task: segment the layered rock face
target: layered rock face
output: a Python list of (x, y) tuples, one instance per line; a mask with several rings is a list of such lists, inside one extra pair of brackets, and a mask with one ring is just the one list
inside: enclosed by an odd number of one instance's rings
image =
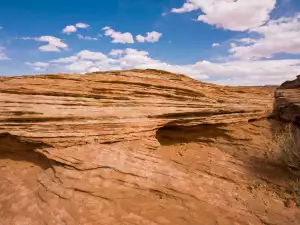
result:
[(92, 224), (111, 225), (142, 224), (146, 225), (171, 224), (189, 225), (198, 224), (299, 224), (300, 214), (298, 209), (286, 209), (280, 192), (286, 185), (287, 174), (276, 162), (276, 152), (272, 140), (272, 128), (276, 124), (266, 119), (272, 111), (274, 88), (258, 87), (226, 87), (203, 83), (182, 75), (153, 70), (133, 70), (129, 71), (95, 73), (84, 75), (70, 75), (64, 74), (0, 78), (0, 224), (20, 224), (41, 225), (74, 224), (85, 225)]
[(278, 118), (285, 121), (289, 122), (300, 123), (300, 74), (296, 77), (298, 78), (293, 81), (287, 81), (282, 84), (276, 91), (275, 96), (276, 100), (274, 106), (274, 112), (277, 117)]

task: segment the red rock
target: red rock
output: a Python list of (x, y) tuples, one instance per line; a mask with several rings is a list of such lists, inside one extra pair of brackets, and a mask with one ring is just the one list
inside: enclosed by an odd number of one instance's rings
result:
[(286, 207), (289, 208), (295, 208), (297, 205), (295, 201), (291, 199), (288, 199), (286, 203)]
[(284, 121), (289, 122), (300, 123), (300, 97), (299, 99), (300, 93), (300, 74), (295, 81), (288, 81), (282, 84), (276, 91), (275, 96), (274, 113), (277, 118)]
[[(211, 224), (262, 224), (268, 217), (268, 223), (281, 225), (285, 224), (296, 225), (300, 218), (299, 211), (292, 214), (283, 210), (284, 206), (274, 196), (277, 187), (284, 184), (285, 171), (265, 159), (265, 152), (272, 147), (272, 122), (266, 119), (273, 109), (273, 88), (255, 87), (226, 87), (200, 82), (182, 75), (153, 70), (133, 70), (129, 71), (105, 72), (82, 75), (69, 75), (65, 74), (15, 77), (2, 77), (0, 81), (0, 224), (58, 225), (63, 224), (71, 225), (98, 224), (112, 225), (135, 224), (147, 225), (170, 224), (182, 225)], [(263, 176), (268, 178), (269, 189), (253, 189), (253, 195), (245, 188)], [(183, 152), (184, 157), (178, 157), (177, 152)]]

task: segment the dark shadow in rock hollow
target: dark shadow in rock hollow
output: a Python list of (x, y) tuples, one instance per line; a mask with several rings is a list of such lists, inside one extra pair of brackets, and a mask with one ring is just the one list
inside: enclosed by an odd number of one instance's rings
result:
[(202, 124), (204, 125), (188, 126), (183, 126), (166, 124), (165, 126), (160, 128), (156, 133), (156, 137), (159, 142), (162, 146), (166, 146), (183, 143), (196, 142), (211, 142), (216, 138), (221, 137), (227, 139), (233, 139), (228, 135), (226, 134), (226, 130), (224, 129), (222, 124), (218, 125), (208, 125)]
[(18, 161), (29, 162), (34, 164), (45, 170), (51, 167), (52, 163), (51, 160), (50, 160), (40, 153), (34, 151), (38, 148), (49, 147), (49, 146), (43, 143), (26, 141), (21, 139), (17, 136), (12, 135), (8, 133), (0, 133), (0, 159), (9, 159), (14, 161)]

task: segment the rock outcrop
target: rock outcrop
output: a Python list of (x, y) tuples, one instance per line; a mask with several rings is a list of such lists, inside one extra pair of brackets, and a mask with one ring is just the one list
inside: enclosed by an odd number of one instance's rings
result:
[(190, 225), (195, 224), (299, 224), (300, 213), (298, 208), (289, 209), (285, 208), (281, 192), (286, 186), (288, 175), (276, 162), (276, 152), (272, 140), (272, 127), (274, 123), (266, 119), (272, 111), (274, 88), (258, 87), (229, 87), (203, 83), (182, 75), (153, 70), (133, 70), (129, 71), (93, 73), (85, 75), (69, 75), (65, 74), (15, 77), (1, 77), (0, 83), (0, 224), (58, 225), (62, 224), (81, 225), (93, 224), (110, 225), (143, 224), (147, 225), (168, 224)]
[(285, 82), (276, 90), (275, 97), (276, 98), (274, 106), (274, 113), (278, 119), (282, 120), (287, 122), (300, 123), (300, 75), (298, 75), (296, 80), (292, 81), (287, 81)]
[(300, 88), (300, 75), (298, 75), (296, 79), (292, 81), (287, 81), (280, 85), (278, 89), (289, 89)]

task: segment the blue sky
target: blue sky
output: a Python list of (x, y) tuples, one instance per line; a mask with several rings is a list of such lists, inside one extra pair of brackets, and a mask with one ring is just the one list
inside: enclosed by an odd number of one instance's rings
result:
[(83, 73), (107, 70), (139, 68), (156, 68), (184, 74), (203, 81), (234, 85), (273, 84), (280, 83), (287, 79), (293, 79), (300, 71), (300, 11), (300, 2), (296, 0), (179, 0), (88, 0), (75, 2), (67, 0), (37, 1), (8, 0), (0, 2), (0, 76), (64, 72), (73, 73)]

